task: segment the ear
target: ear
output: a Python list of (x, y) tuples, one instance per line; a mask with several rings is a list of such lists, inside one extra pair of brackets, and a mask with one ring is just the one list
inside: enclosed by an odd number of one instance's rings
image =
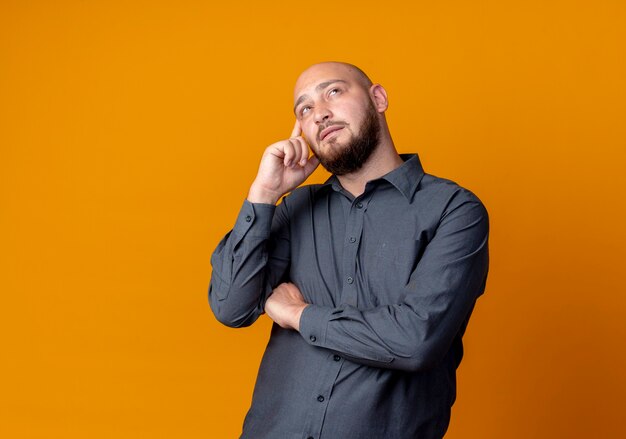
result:
[(376, 109), (380, 114), (386, 111), (388, 107), (388, 100), (387, 93), (383, 86), (379, 84), (373, 84), (369, 90), (370, 96)]

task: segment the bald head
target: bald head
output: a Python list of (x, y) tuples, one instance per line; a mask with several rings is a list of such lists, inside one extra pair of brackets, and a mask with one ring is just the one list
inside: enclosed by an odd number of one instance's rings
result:
[(303, 89), (308, 84), (315, 81), (321, 77), (326, 77), (331, 76), (334, 74), (340, 77), (346, 76), (354, 80), (366, 90), (368, 90), (373, 84), (369, 77), (359, 68), (356, 66), (348, 63), (340, 62), (322, 62), (311, 66), (301, 73), (296, 82), (294, 90), (294, 98), (297, 99), (299, 91)]

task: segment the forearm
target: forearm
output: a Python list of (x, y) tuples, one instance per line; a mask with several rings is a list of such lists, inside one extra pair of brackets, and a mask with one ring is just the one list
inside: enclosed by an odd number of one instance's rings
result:
[(467, 322), (475, 303), (476, 298), (484, 288), (486, 273), (481, 280), (477, 277), (472, 285), (468, 285), (468, 290), (458, 293), (458, 300), (451, 299), (434, 300), (420, 296), (415, 291), (401, 303), (361, 311), (353, 306), (327, 307), (311, 305), (304, 309), (299, 324), (299, 330), (304, 339), (311, 345), (328, 349), (354, 362), (375, 367), (408, 371), (417, 371), (426, 370), (437, 364), (444, 357), (452, 343)]
[(228, 326), (236, 327), (247, 326), (254, 322), (263, 311), (263, 301), (268, 292), (270, 277), (269, 271), (268, 248), (271, 232), (271, 225), (274, 214), (275, 206), (245, 202), (239, 214), (234, 228), (219, 244), (211, 258), (211, 263), (213, 268), (209, 290), (209, 299), (211, 307), (218, 320)]
[[(445, 356), (454, 340), (461, 334), (477, 299), (484, 291), (488, 269), (488, 217), (481, 204), (469, 201), (454, 208), (442, 221), (435, 236), (427, 246), (408, 282), (392, 295), (402, 298), (396, 303), (364, 310), (347, 305), (332, 308), (313, 304), (303, 311), (300, 321), (300, 332), (306, 341), (315, 346), (329, 349), (362, 364), (412, 371), (428, 369), (439, 362)], [(363, 295), (375, 295), (376, 291), (368, 291)]]

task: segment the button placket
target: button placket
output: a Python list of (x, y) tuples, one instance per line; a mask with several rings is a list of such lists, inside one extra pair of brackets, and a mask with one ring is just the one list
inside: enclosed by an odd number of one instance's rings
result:
[(341, 293), (341, 303), (357, 306), (357, 275), (356, 271), (357, 263), (357, 256), (363, 224), (363, 220), (367, 205), (367, 199), (362, 199), (351, 204), (346, 223), (346, 237), (344, 243), (342, 269), (344, 281)]
[(327, 353), (326, 359), (332, 361), (326, 361), (320, 368), (320, 378), (316, 387), (311, 395), (311, 403), (305, 424), (303, 435), (307, 438), (313, 437), (317, 438), (320, 437), (325, 415), (331, 396), (335, 382), (343, 365), (342, 361), (336, 359), (339, 355)]

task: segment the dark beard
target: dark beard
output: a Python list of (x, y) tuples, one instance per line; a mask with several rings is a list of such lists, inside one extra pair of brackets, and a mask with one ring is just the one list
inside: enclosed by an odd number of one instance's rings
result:
[(357, 136), (339, 152), (330, 156), (324, 156), (318, 155), (321, 165), (329, 172), (338, 176), (348, 174), (359, 170), (366, 162), (378, 145), (380, 138), (380, 123), (374, 108), (370, 108), (367, 114), (362, 128)]

